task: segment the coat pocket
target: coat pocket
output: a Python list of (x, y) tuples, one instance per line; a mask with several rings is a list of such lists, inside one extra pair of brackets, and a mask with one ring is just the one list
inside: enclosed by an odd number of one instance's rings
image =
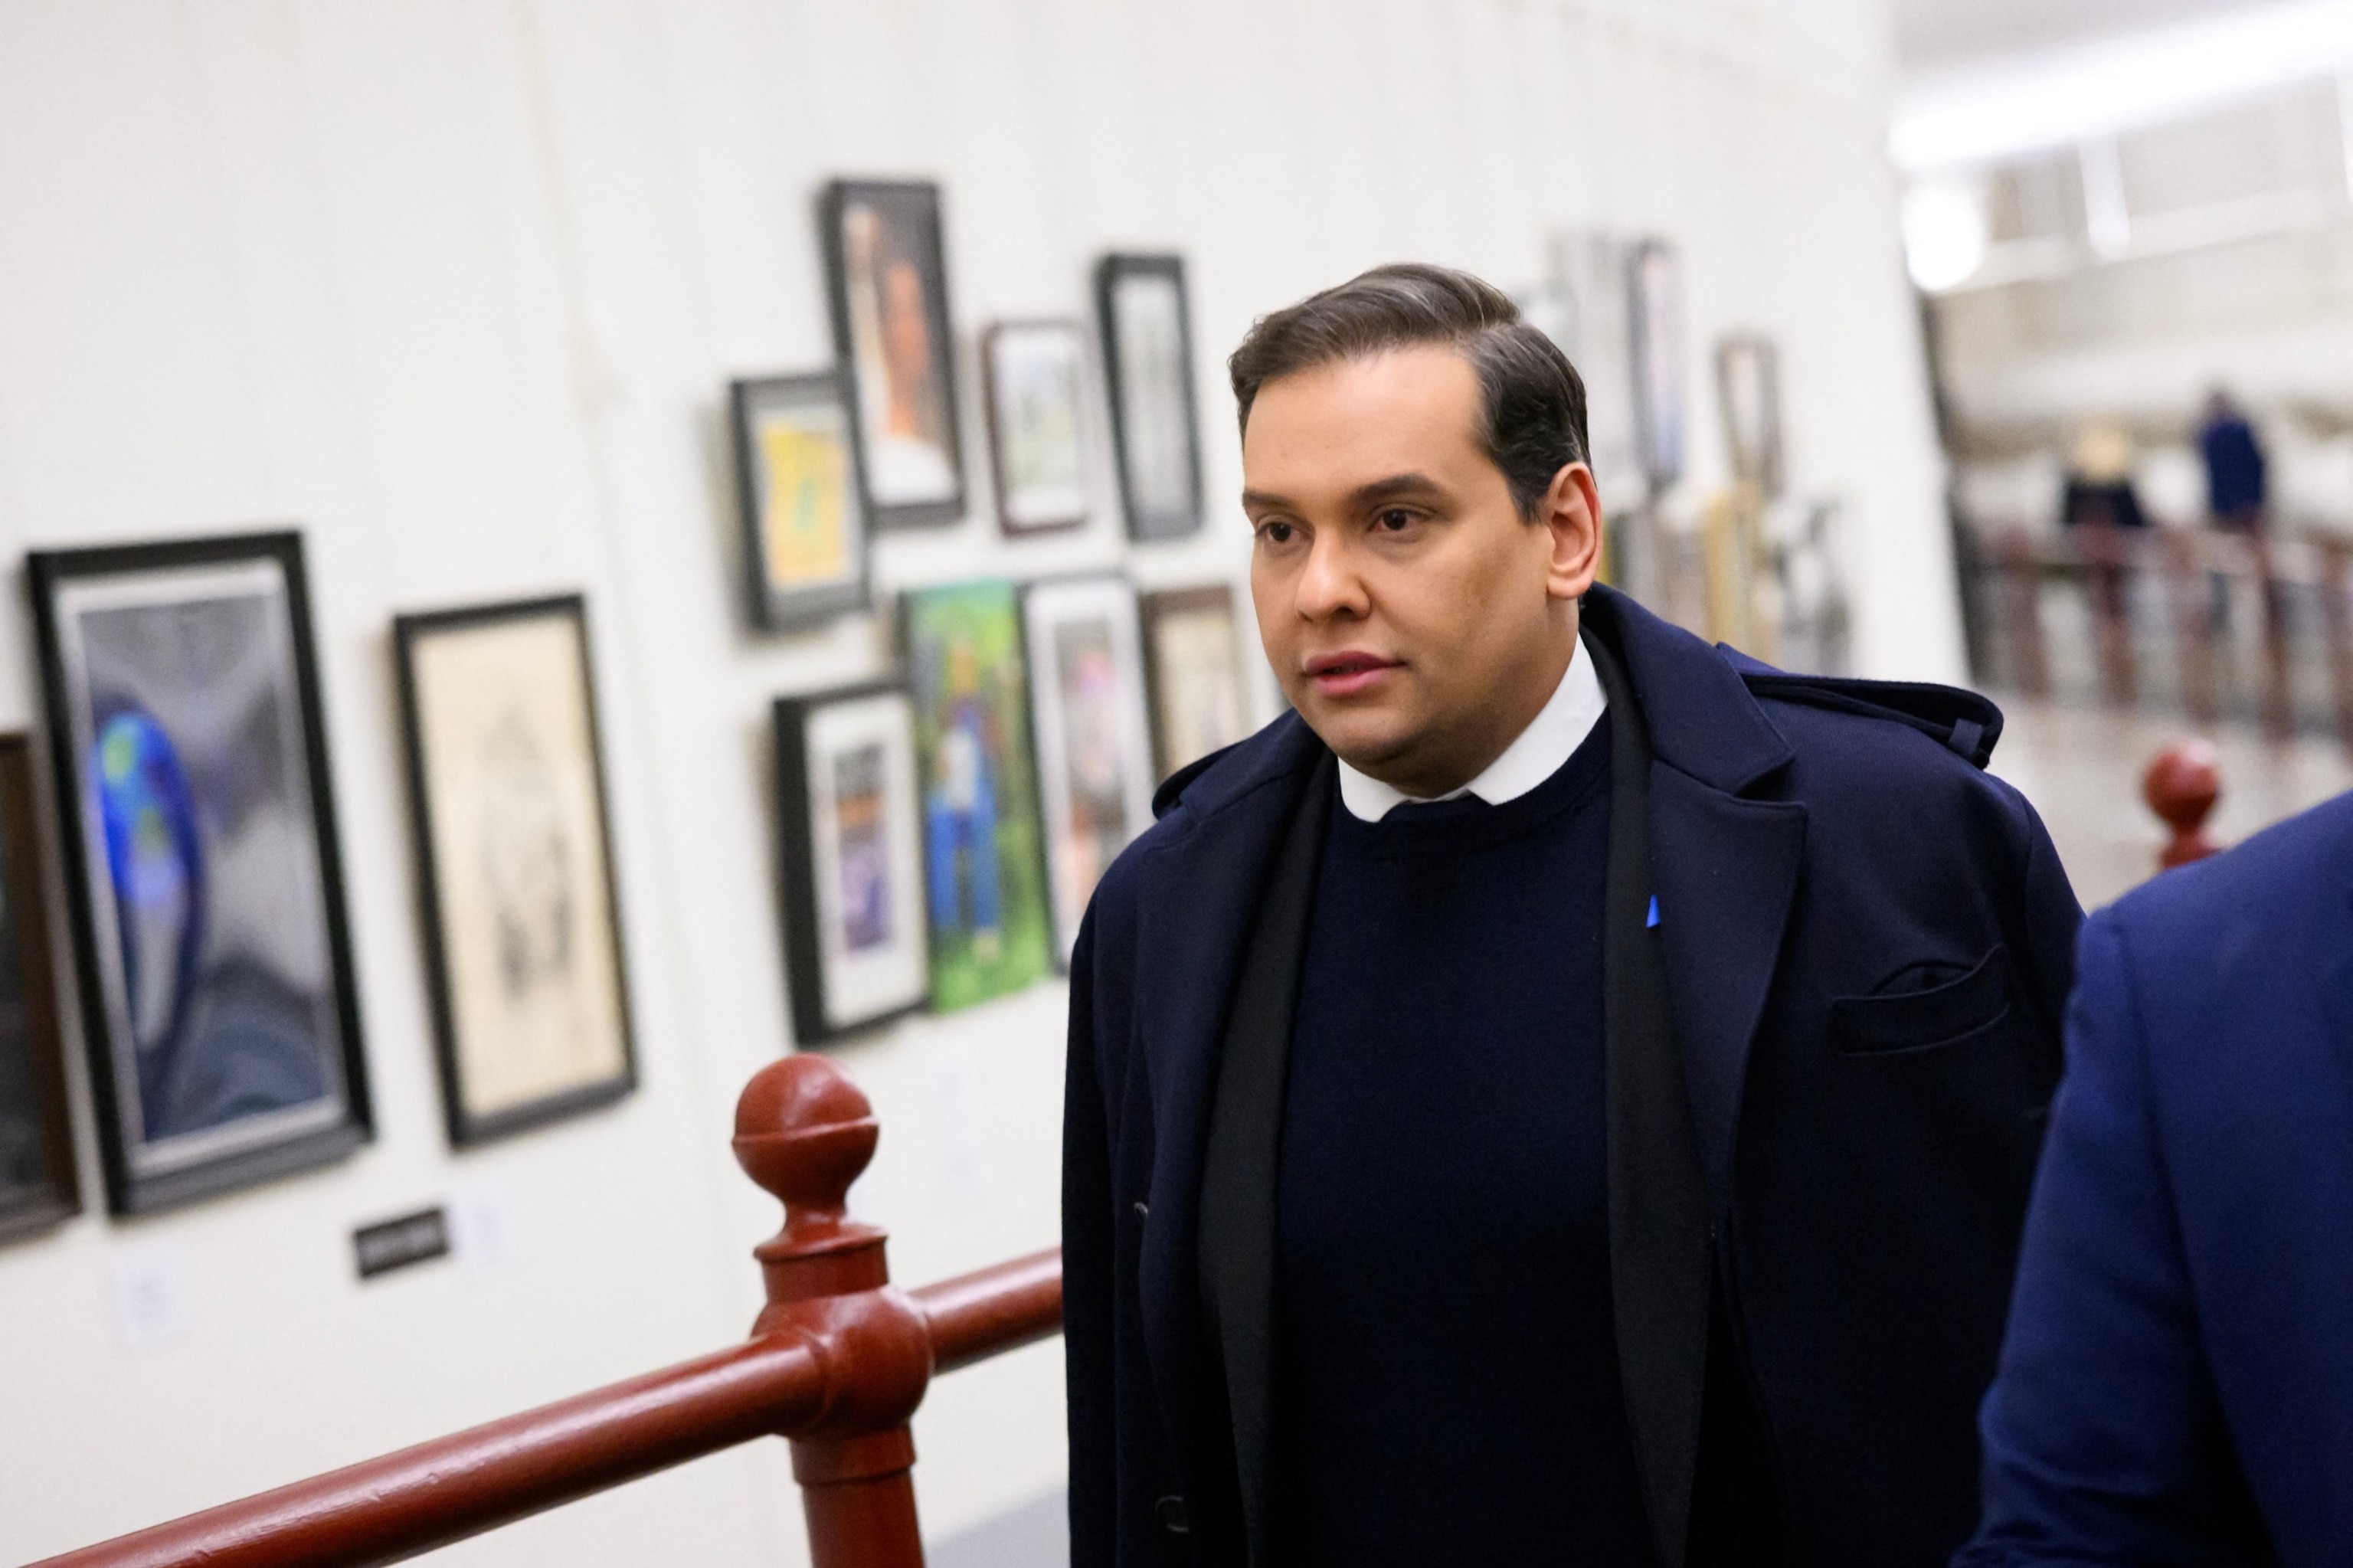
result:
[(1921, 990), (1840, 998), (1831, 1002), (1830, 1025), (1832, 1044), (1841, 1053), (1862, 1054), (1918, 1051), (1956, 1044), (1995, 1028), (2007, 1017), (2013, 1006), (2006, 950), (1998, 944), (1964, 975)]

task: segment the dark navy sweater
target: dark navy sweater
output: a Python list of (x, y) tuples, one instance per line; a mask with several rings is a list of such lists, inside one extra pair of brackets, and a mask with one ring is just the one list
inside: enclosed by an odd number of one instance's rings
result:
[(1474, 799), (1397, 808), (1378, 824), (1360, 821), (1335, 800), (1319, 872), (1288, 1063), (1278, 1180), (1278, 1325), (1273, 1527), (1285, 1565), (1464, 1563), (1640, 1564), (1649, 1557), (1615, 1355), (1608, 1279), (1601, 935), (1609, 804), (1607, 718), (1539, 788), (1498, 808)]

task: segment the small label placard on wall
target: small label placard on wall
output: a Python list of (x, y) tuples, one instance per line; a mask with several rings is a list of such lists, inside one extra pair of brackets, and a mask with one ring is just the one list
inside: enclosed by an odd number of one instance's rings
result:
[(361, 1227), (352, 1233), (358, 1276), (364, 1280), (419, 1263), (448, 1255), (450, 1250), (449, 1228), (443, 1208), (438, 1206)]

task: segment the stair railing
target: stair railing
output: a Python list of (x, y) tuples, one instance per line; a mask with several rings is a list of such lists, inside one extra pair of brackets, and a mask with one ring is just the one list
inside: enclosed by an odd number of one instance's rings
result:
[(1060, 1255), (1052, 1249), (911, 1292), (889, 1284), (882, 1231), (848, 1217), (845, 1194), (874, 1152), (879, 1129), (867, 1098), (824, 1057), (797, 1054), (762, 1069), (739, 1097), (733, 1153), (750, 1178), (786, 1203), (784, 1230), (756, 1249), (768, 1298), (747, 1342), (667, 1369), (47, 1560), (35, 1568), (345, 1568), (395, 1563), (733, 1446), (775, 1435), (791, 1439), (794, 1475), (801, 1486), (814, 1568), (920, 1568), (923, 1561), (910, 1470), (914, 1458), (908, 1424), (931, 1378), (1060, 1331)]

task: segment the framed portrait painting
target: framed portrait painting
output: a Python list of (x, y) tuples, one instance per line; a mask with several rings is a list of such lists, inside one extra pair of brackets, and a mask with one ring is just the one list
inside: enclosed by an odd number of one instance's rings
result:
[(834, 181), (821, 194), (820, 222), (838, 356), (849, 380), (849, 407), (868, 517), (878, 529), (944, 524), (959, 520), (965, 508), (952, 333), (944, 268), (938, 186), (926, 183)]
[(1183, 260), (1178, 256), (1112, 254), (1099, 260), (1095, 275), (1096, 302), (1121, 493), (1131, 537), (1142, 541), (1178, 538), (1198, 531), (1202, 522), (1199, 441), (1192, 367), (1188, 304)]
[(1098, 880), (1119, 853), (1150, 823), (1155, 784), (1135, 592), (1125, 577), (1106, 575), (1034, 583), (1023, 592), (1023, 616), (1057, 962), (1066, 967), (1079, 926)]
[(1782, 487), (1783, 454), (1778, 349), (1772, 339), (1757, 334), (1738, 334), (1719, 340), (1715, 356), (1719, 403), (1735, 480), (1752, 485), (1761, 498), (1778, 498)]
[(47, 902), (42, 878), (36, 819), (31, 741), (22, 734), (0, 735), (0, 1242), (40, 1232), (79, 1212), (81, 1205), (68, 1111)]
[(1148, 593), (1140, 601), (1143, 647), (1157, 777), (1163, 779), (1201, 758), (1246, 738), (1252, 730), (1245, 673), (1243, 632), (1232, 588), (1224, 583)]
[(301, 543), (292, 532), (32, 554), (26, 560), (38, 633), (86, 1041), (111, 1209), (146, 1213), (340, 1158), (371, 1136), (372, 1128)]
[(1079, 526), (1086, 521), (1088, 511), (1082, 404), (1084, 336), (1078, 323), (1064, 321), (1003, 322), (989, 327), (983, 339), (992, 464), (1001, 527), (1010, 535)]
[(909, 592), (903, 601), (902, 625), (908, 683), (913, 697), (934, 1007), (945, 1012), (1019, 990), (1049, 972), (1050, 948), (1018, 598), (1012, 583), (987, 580)]
[(817, 622), (868, 604), (867, 540), (862, 493), (856, 479), (856, 450), (839, 374), (829, 372), (735, 380), (730, 400), (740, 511), (744, 529), (752, 621), (765, 630), (786, 630)]
[(398, 617), (395, 634), (427, 967), (449, 1139), (461, 1148), (621, 1098), (635, 1086), (635, 1065), (584, 599), (571, 595)]
[(777, 700), (774, 713), (786, 953), (796, 1038), (803, 1046), (825, 1043), (922, 1006), (929, 992), (923, 849), (919, 838), (913, 706), (904, 686), (878, 683)]

